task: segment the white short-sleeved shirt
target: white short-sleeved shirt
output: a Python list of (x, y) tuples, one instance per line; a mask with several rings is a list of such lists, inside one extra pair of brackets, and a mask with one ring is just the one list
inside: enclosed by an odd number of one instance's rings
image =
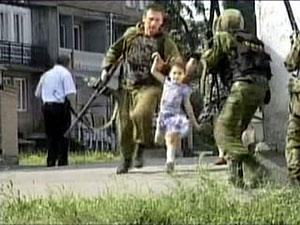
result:
[(64, 67), (60, 65), (55, 65), (54, 67), (43, 74), (40, 80), (36, 90), (35, 95), (42, 98), (43, 103), (50, 102), (64, 103), (65, 99), (66, 96), (70, 94), (75, 94), (76, 93), (76, 89), (74, 81), (72, 76), (70, 72)]

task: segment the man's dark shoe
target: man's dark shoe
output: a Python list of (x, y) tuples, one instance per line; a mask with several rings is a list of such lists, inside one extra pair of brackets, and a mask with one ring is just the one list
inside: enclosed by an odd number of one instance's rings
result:
[(58, 160), (58, 166), (67, 166), (68, 165), (68, 161), (62, 160)]
[(47, 167), (55, 167), (56, 165), (56, 160), (51, 160), (47, 159)]
[(245, 188), (246, 186), (243, 179), (243, 166), (242, 162), (235, 160), (230, 160), (228, 161), (229, 169), (229, 182), (235, 186), (235, 187), (240, 188)]
[(139, 146), (136, 152), (136, 153), (134, 161), (134, 167), (137, 168), (142, 168), (143, 166), (143, 156), (144, 148), (143, 146)]
[(128, 171), (131, 166), (131, 160), (124, 160), (117, 168), (116, 174), (123, 174), (128, 173)]
[(300, 187), (300, 177), (295, 177), (297, 178), (289, 178), (289, 182), (290, 186), (295, 187)]

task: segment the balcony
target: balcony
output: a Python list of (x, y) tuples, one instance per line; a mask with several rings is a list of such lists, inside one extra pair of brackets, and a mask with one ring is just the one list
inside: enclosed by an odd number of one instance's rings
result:
[(16, 64), (29, 66), (34, 67), (42, 67), (47, 66), (47, 64), (49, 60), (46, 48), (34, 46), (28, 44), (13, 42), (0, 40), (0, 63), (5, 64)]
[[(101, 63), (104, 57), (104, 54), (92, 52), (82, 51), (74, 50), (73, 59), (73, 61), (74, 69), (78, 70), (87, 71), (100, 71), (101, 67)], [(59, 53), (72, 56), (72, 50), (70, 49), (60, 48)]]

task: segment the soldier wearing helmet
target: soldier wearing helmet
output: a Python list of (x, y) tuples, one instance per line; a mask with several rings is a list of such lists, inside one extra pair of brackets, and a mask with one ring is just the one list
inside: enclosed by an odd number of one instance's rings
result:
[(225, 156), (229, 166), (229, 181), (237, 187), (245, 187), (243, 165), (254, 175), (250, 185), (258, 185), (262, 177), (267, 171), (242, 143), (241, 138), (243, 131), (246, 129), (258, 107), (264, 104), (267, 99), (265, 98), (269, 88), (268, 82), (271, 77), (270, 63), (270, 57), (264, 50), (264, 45), (258, 38), (244, 30), (244, 20), (240, 11), (235, 9), (226, 9), (214, 24), (214, 34), (213, 47), (203, 54), (202, 59), (206, 61), (207, 67), (210, 71), (222, 68), (223, 73), (219, 73), (219, 77), (224, 85), (228, 88), (229, 94), (215, 123), (214, 130), (214, 135), (218, 148), (224, 150)]

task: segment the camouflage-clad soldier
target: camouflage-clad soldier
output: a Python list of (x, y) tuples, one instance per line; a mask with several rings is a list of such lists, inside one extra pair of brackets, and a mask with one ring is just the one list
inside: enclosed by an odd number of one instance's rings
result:
[[(300, 81), (299, 77), (297, 78), (290, 78), (288, 86), (290, 95), (289, 110), (289, 115), (287, 132), (286, 143), (286, 147), (285, 151), (289, 178), (291, 183), (296, 185), (300, 185), (300, 124), (300, 101), (299, 97), (300, 93)], [(285, 61), (285, 65), (288, 71), (291, 72), (300, 68), (300, 34), (295, 38), (292, 48)]]
[[(257, 178), (261, 176), (256, 176), (265, 170), (257, 159), (243, 145), (241, 139), (242, 132), (246, 129), (258, 107), (264, 103), (266, 94), (269, 89), (268, 80), (271, 76), (270, 66), (269, 63), (270, 59), (269, 55), (265, 53), (263, 43), (251, 34), (244, 31), (244, 22), (241, 12), (235, 9), (226, 9), (218, 21), (219, 32), (214, 37), (214, 42), (213, 47), (204, 54), (203, 58), (206, 62), (209, 69), (218, 67), (224, 60), (228, 60), (228, 65), (232, 73), (231, 79), (225, 81), (230, 88), (230, 92), (215, 124), (214, 133), (215, 138), (218, 148), (223, 149), (229, 164), (229, 168), (230, 182), (239, 187), (245, 187), (243, 176), (243, 164)], [(255, 179), (252, 181), (259, 181)]]
[[(159, 52), (163, 59), (168, 60), (180, 57), (180, 54), (176, 45), (170, 37), (163, 32), (163, 28), (165, 17), (165, 12), (163, 7), (156, 4), (152, 4), (147, 7), (143, 15), (143, 20), (134, 27), (128, 28), (122, 37), (113, 44), (109, 49), (104, 60), (103, 67), (108, 70), (111, 65), (115, 64), (120, 57), (124, 57), (125, 61), (126, 69), (122, 83), (122, 87), (118, 95), (119, 110), (117, 119), (118, 135), (118, 142), (122, 157), (122, 163), (117, 169), (117, 174), (127, 173), (132, 163), (132, 159), (135, 151), (135, 159), (134, 166), (138, 168), (143, 166), (143, 161), (142, 157), (144, 148), (148, 147), (153, 142), (152, 127), (152, 118), (161, 94), (161, 84), (151, 75), (150, 71), (152, 63), (151, 57), (154, 52)], [(101, 79), (105, 79), (107, 75), (106, 70), (101, 75)]]
[[(229, 80), (232, 77), (230, 68), (229, 67), (228, 60), (224, 59), (218, 63), (218, 67), (208, 68), (204, 65), (206, 71), (202, 75), (201, 81), (202, 85), (201, 86), (203, 98), (203, 108), (201, 113), (198, 119), (201, 124), (208, 123), (209, 127), (213, 127), (214, 123), (222, 108), (229, 93), (229, 89), (228, 84), (230, 83)], [(218, 147), (219, 154), (219, 158), (215, 161), (214, 165), (223, 165), (227, 163), (225, 159), (224, 151)], [(220, 18), (217, 18), (213, 24), (213, 34), (216, 35), (220, 31), (220, 27), (216, 25), (220, 23), (218, 22)], [(203, 60), (202, 63), (207, 64)], [(205, 53), (208, 54), (208, 52)]]

